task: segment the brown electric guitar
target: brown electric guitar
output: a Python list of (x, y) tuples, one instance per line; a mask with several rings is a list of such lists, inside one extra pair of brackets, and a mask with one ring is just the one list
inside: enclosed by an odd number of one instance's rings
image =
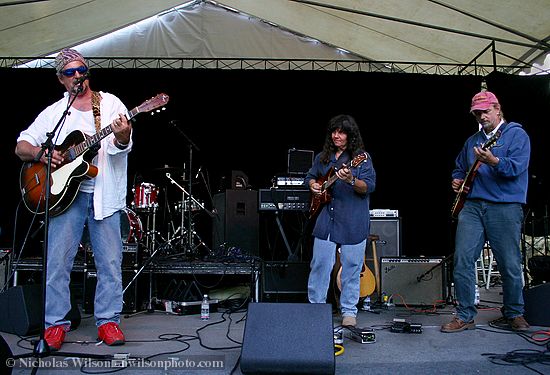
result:
[[(481, 161), (477, 157), (475, 161), (472, 165), (467, 173), (461, 186), (455, 198), (455, 200), (451, 209), (451, 218), (456, 219), (463, 207), (470, 188), (471, 187), (481, 163)], [(488, 140), (481, 147), (484, 151), (493, 147), (500, 136), (502, 132), (498, 131)]]
[[(338, 178), (333, 167), (331, 167), (328, 173), (317, 180), (318, 183), (321, 184), (321, 192), (318, 194), (311, 194), (311, 199), (309, 213), (309, 217), (310, 219), (316, 216), (320, 210), (326, 203), (330, 202), (331, 198), (329, 190), (330, 188)], [(348, 167), (349, 169), (355, 168), (368, 159), (368, 154), (365, 152), (354, 157), (350, 163), (349, 167), (345, 164), (342, 165), (342, 168)]]
[[(64, 163), (53, 171), (50, 178), (50, 215), (55, 216), (61, 214), (71, 205), (75, 198), (82, 180), (96, 177), (99, 169), (90, 163), (98, 151), (99, 142), (113, 131), (111, 125), (103, 128), (97, 133), (92, 136), (87, 135), (78, 130), (71, 132), (61, 144), (54, 147), (63, 153)], [(46, 165), (40, 162), (24, 162), (20, 175), (20, 191), (26, 208), (31, 212), (41, 214), (45, 212)], [(129, 111), (128, 121), (141, 112), (147, 112), (165, 105), (170, 98), (165, 94), (159, 94)]]

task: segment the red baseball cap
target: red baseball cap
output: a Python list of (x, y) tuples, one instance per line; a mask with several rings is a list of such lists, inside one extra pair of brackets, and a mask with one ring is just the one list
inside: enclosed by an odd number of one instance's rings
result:
[(497, 97), (492, 93), (488, 91), (481, 91), (475, 95), (472, 99), (471, 104), (471, 108), (470, 112), (477, 110), (486, 110), (490, 108), (495, 104), (499, 104)]

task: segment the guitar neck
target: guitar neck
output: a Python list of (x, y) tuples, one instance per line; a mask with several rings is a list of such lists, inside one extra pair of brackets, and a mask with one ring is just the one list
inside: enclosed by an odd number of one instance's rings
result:
[(324, 191), (328, 190), (333, 183), (338, 179), (338, 176), (335, 174), (328, 178), (328, 179), (323, 185), (322, 191)]
[[(81, 155), (92, 147), (97, 144), (103, 139), (113, 132), (112, 125), (110, 124), (99, 131), (92, 136), (88, 137), (82, 142), (67, 150), (66, 153), (74, 155), (73, 159)], [(129, 111), (129, 115), (127, 116), (128, 122), (140, 112), (138, 106)]]

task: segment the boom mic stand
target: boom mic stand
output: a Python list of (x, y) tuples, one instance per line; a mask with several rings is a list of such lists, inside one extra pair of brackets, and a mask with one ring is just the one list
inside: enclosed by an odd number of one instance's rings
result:
[[(443, 258), (440, 262), (431, 267), (416, 278), (417, 282), (419, 283), (429, 274), (435, 269), (442, 266), (452, 260), (454, 256), (454, 252), (452, 252), (452, 253)], [(447, 288), (447, 299), (446, 303), (451, 305), (453, 300), (452, 296), (452, 292), (450, 280), (446, 280)], [(449, 278), (452, 274), (449, 268)]]

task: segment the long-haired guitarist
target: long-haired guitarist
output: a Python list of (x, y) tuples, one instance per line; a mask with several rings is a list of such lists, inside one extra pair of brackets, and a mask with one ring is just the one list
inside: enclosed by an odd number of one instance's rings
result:
[[(59, 350), (72, 323), (64, 317), (71, 308), (69, 285), (70, 275), (85, 224), (88, 226), (98, 276), (94, 310), (99, 339), (109, 345), (124, 344), (125, 338), (119, 326), (123, 300), (121, 270), (122, 248), (120, 218), (121, 212), (126, 206), (127, 174), (127, 157), (132, 147), (131, 126), (126, 117), (127, 109), (120, 99), (110, 93), (92, 91), (89, 82), (89, 67), (83, 56), (75, 49), (63, 49), (55, 59), (57, 78), (65, 90), (64, 96), (43, 110), (29, 127), (20, 133), (15, 152), (24, 162), (22, 174), (21, 189), (24, 200), (39, 203), (34, 207), (27, 207), (38, 212), (45, 198), (46, 154), (35, 160), (47, 138), (47, 133), (52, 131), (67, 109), (67, 116), (58, 129), (53, 141), (56, 146), (52, 154), (51, 200), (53, 204), (48, 234), (47, 274), (45, 324), (45, 339), (51, 350)], [(85, 140), (107, 129), (112, 132), (99, 143), (100, 147), (87, 148)]]
[[(524, 331), (530, 328), (523, 316), (524, 310), (520, 240), (523, 217), (523, 206), (526, 202), (528, 182), (528, 169), (530, 157), (530, 138), (519, 123), (505, 121), (500, 103), (495, 95), (488, 91), (481, 91), (472, 98), (471, 105), (471, 112), (481, 129), (467, 139), (456, 160), (456, 166), (452, 174), (452, 188), (458, 195), (454, 215), (458, 219), (456, 231), (453, 276), (457, 301), (456, 317), (441, 327), (441, 332), (456, 332), (475, 328), (474, 318), (477, 312), (474, 300), (476, 278), (475, 263), (487, 241), (496, 259), (503, 286), (503, 317), (498, 320), (499, 324), (515, 331)], [(465, 196), (464, 202), (460, 203), (460, 196)]]
[(335, 263), (336, 249), (340, 246), (340, 261), (342, 266), (341, 279), (342, 288), (340, 298), (342, 325), (355, 326), (360, 287), (360, 274), (363, 264), (366, 241), (369, 234), (370, 219), (369, 214), (369, 196), (375, 189), (376, 175), (371, 158), (366, 152), (359, 128), (354, 118), (348, 115), (339, 115), (330, 119), (323, 148), (321, 152), (315, 156), (314, 162), (305, 179), (312, 193), (311, 208), (311, 217), (316, 219), (313, 231), (314, 240), (312, 260), (308, 283), (308, 298), (311, 303), (326, 303), (332, 270)]

